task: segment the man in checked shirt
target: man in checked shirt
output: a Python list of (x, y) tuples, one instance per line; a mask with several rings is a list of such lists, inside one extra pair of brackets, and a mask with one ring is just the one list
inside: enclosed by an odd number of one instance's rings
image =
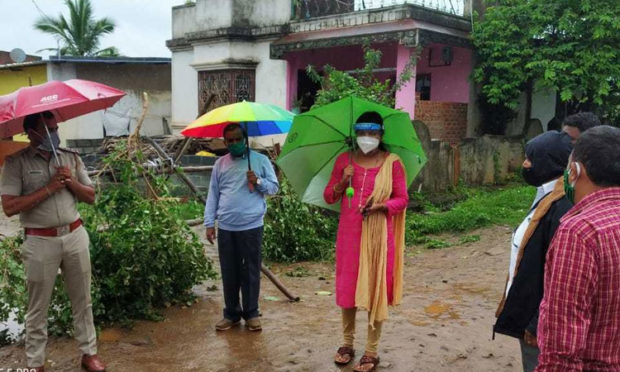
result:
[(620, 129), (608, 126), (600, 126), (585, 131), (576, 142), (565, 177), (568, 196), (574, 195), (575, 206), (563, 216), (547, 254), (543, 297), (538, 326), (538, 343), (540, 350), (537, 372), (604, 371), (620, 371)]

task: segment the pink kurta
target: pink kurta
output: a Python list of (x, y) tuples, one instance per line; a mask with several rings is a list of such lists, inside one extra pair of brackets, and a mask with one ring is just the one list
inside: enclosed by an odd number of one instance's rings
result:
[[(374, 188), (375, 178), (379, 171), (380, 167), (366, 169), (353, 162), (354, 172), (352, 179), (352, 187), (356, 190), (349, 209), (348, 199), (344, 194), (334, 197), (333, 186), (342, 179), (343, 170), (349, 163), (349, 152), (339, 155), (335, 163), (331, 178), (324, 191), (324, 198), (327, 203), (332, 204), (338, 202), (341, 198), (341, 209), (336, 244), (336, 304), (343, 308), (350, 308), (355, 307), (355, 296), (358, 273), (361, 235), (363, 217), (359, 211), (360, 207), (365, 205)], [(394, 253), (394, 244), (392, 216), (406, 209), (408, 202), (408, 197), (405, 174), (401, 162), (393, 162), (393, 189), (390, 199), (386, 201), (388, 212), (387, 226), (388, 234), (388, 245), (386, 274), (388, 298), (388, 303), (392, 304)]]

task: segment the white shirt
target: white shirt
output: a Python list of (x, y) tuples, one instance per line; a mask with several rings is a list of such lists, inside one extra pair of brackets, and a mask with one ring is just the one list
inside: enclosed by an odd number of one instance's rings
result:
[[(512, 238), (511, 252), (509, 270), (509, 279), (506, 288), (506, 298), (507, 296), (513, 280), (516, 266), (517, 257), (524, 235), (537, 208), (532, 208), (523, 221), (513, 233)], [(552, 191), (555, 187), (557, 179), (553, 180), (538, 187), (536, 196), (532, 205), (536, 205), (543, 197)]]

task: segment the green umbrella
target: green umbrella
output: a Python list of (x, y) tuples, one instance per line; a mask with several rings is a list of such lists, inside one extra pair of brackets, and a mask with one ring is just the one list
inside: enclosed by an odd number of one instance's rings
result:
[(333, 210), (339, 210), (339, 204), (327, 205), (323, 199), (323, 191), (330, 177), (336, 159), (342, 152), (351, 151), (354, 143), (354, 122), (365, 111), (375, 111), (381, 115), (384, 121), (384, 131), (383, 141), (388, 151), (398, 154), (404, 163), (407, 175), (407, 185), (410, 185), (426, 162), (426, 157), (407, 113), (351, 96), (296, 116), (277, 162), (286, 175), (293, 188), (302, 201)]

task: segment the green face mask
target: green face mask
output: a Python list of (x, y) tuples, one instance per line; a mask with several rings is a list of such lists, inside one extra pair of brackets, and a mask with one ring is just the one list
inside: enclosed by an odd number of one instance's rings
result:
[(229, 151), (233, 156), (237, 157), (241, 157), (246, 151), (246, 147), (244, 142), (242, 141), (243, 142), (238, 142), (227, 146)]
[[(569, 180), (570, 172), (570, 168), (566, 168), (564, 172), (564, 190), (567, 198), (570, 202), (574, 204), (575, 202), (575, 183), (571, 184)], [(580, 174), (580, 167), (578, 163), (575, 163), (577, 174), (577, 178)]]
[(569, 176), (570, 174), (569, 169), (565, 169), (564, 174), (564, 190), (567, 198), (570, 202), (574, 204), (574, 185), (569, 184)]

